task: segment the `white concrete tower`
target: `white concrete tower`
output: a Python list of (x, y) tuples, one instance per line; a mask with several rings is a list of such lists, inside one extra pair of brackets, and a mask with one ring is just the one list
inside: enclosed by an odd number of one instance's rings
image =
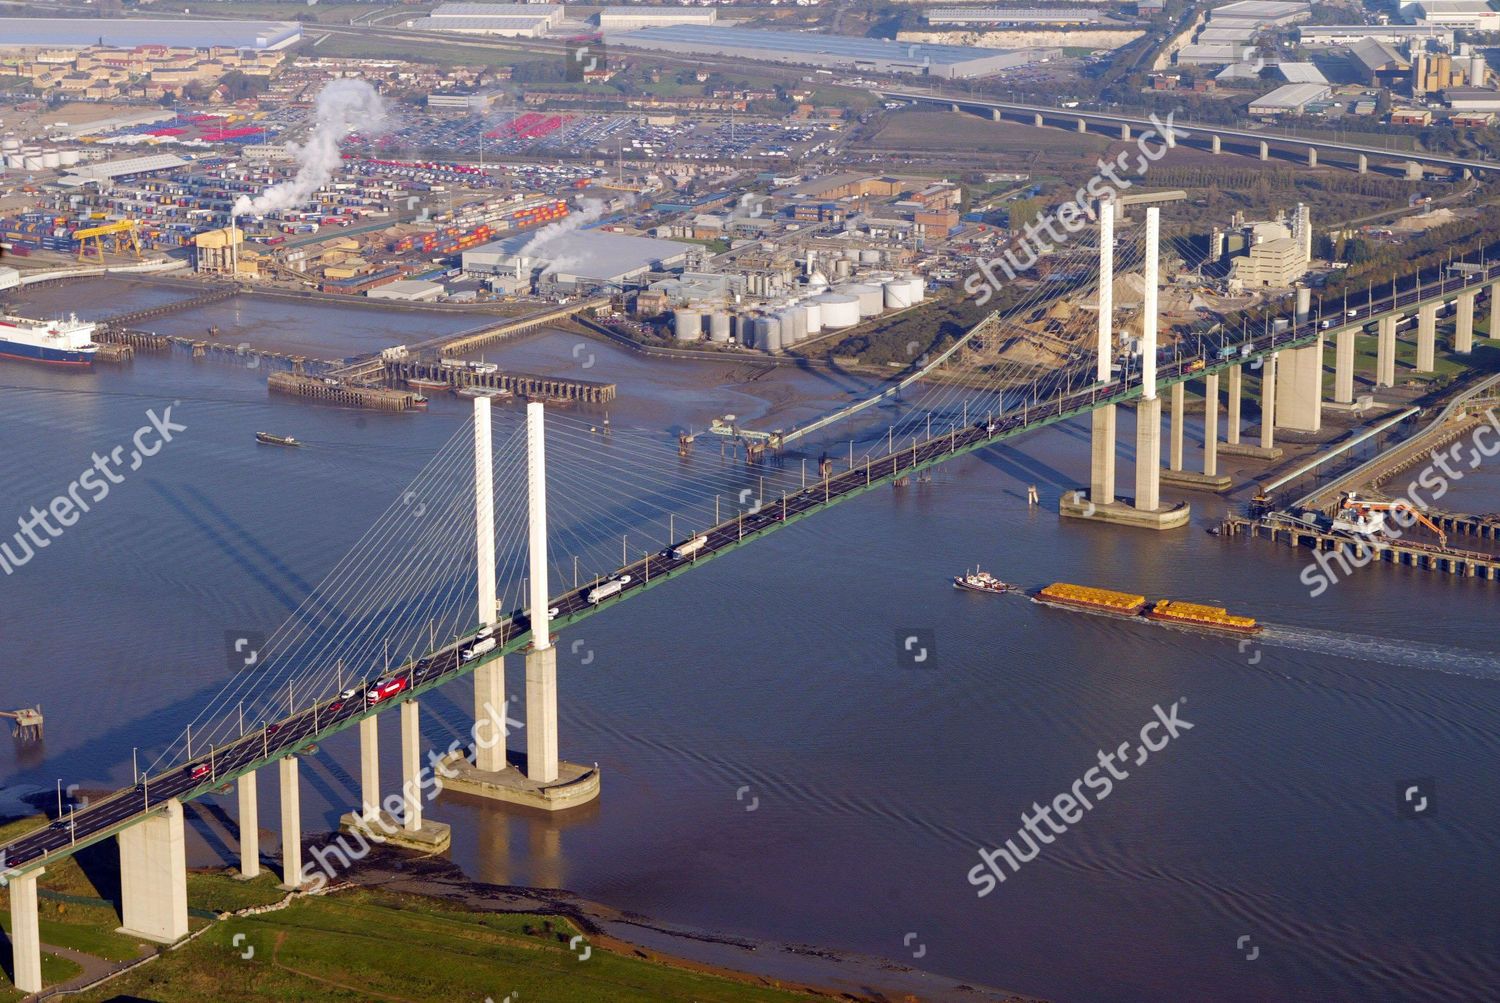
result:
[(526, 657), (527, 778), (535, 783), (548, 784), (558, 780), (556, 651), (550, 642), (548, 576), (544, 407), (539, 401), (527, 405), (529, 547), (530, 559), (529, 592), (529, 612), (532, 628), (532, 646)]
[[(1115, 204), (1113, 200), (1101, 200), (1098, 204), (1100, 228), (1098, 302), (1097, 378), (1100, 383), (1108, 383), (1112, 376), (1114, 244)], [(1111, 404), (1096, 409), (1092, 415), (1090, 499), (1097, 505), (1114, 503), (1116, 491), (1116, 406)]]
[(1158, 207), (1147, 208), (1141, 349), (1142, 355), (1141, 369), (1142, 395), (1137, 411), (1136, 487), (1135, 508), (1146, 511), (1158, 510), (1160, 502), (1161, 402), (1157, 395), (1157, 347), (1160, 220)]
[[(477, 555), (477, 603), (478, 621), (483, 626), (493, 625), (497, 619), (496, 597), (491, 414), (491, 401), (486, 397), (477, 397), (474, 402), (475, 511)], [(504, 658), (495, 658), (478, 667), (474, 672), (475, 721), (504, 720), (505, 703)], [(481, 771), (498, 772), (507, 768), (506, 743), (502, 740), (491, 743), (476, 743), (475, 766)]]

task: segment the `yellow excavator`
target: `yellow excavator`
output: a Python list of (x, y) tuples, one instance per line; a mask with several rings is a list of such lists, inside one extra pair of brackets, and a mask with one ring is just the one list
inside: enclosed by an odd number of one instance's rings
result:
[(1387, 529), (1387, 517), (1393, 513), (1407, 513), (1406, 517), (1428, 528), (1436, 535), (1441, 546), (1447, 547), (1447, 533), (1432, 520), (1410, 503), (1403, 501), (1379, 502), (1363, 499), (1353, 492), (1347, 492), (1341, 495), (1338, 508), (1333, 518), (1332, 529), (1367, 537), (1381, 533)]

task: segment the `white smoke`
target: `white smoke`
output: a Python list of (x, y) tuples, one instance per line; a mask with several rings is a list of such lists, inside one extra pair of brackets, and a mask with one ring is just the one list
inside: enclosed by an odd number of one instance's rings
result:
[[(609, 208), (605, 201), (597, 199), (585, 199), (580, 202), (579, 210), (558, 221), (547, 225), (538, 230), (518, 252), (518, 256), (527, 260), (527, 268), (537, 259), (547, 259), (548, 263), (542, 273), (543, 278), (561, 270), (567, 270), (583, 265), (587, 262), (576, 256), (561, 255), (563, 238), (604, 216)], [(630, 198), (625, 201), (627, 206), (634, 203), (634, 199)]]
[(366, 81), (340, 78), (327, 84), (317, 96), (315, 111), (315, 127), (305, 143), (288, 145), (300, 167), (292, 179), (273, 185), (254, 198), (241, 195), (235, 203), (231, 213), (235, 218), (248, 213), (260, 214), (292, 207), (303, 202), (329, 180), (340, 163), (340, 144), (352, 131), (370, 135), (383, 131), (388, 121), (388, 111), (378, 92)]

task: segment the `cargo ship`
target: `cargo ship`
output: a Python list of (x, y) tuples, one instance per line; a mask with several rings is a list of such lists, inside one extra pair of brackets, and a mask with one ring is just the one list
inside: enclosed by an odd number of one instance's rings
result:
[(1065, 583), (1054, 583), (1043, 588), (1033, 595), (1033, 601), (1064, 608), (1079, 609), (1089, 612), (1125, 618), (1138, 617), (1146, 607), (1146, 596)]
[(976, 567), (973, 572), (966, 571), (963, 575), (953, 577), (954, 587), (960, 589), (995, 594), (1002, 594), (1013, 590), (1013, 586), (1000, 580)]
[(96, 325), (71, 315), (66, 320), (44, 321), (0, 314), (0, 357), (71, 367), (91, 367), (98, 347), (92, 340)]
[(266, 432), (258, 432), (254, 434), (258, 443), (292, 447), (300, 447), (302, 444), (294, 438), (289, 436), (281, 436)]
[(1163, 599), (1156, 603), (1144, 616), (1151, 620), (1193, 629), (1240, 634), (1257, 634), (1263, 629), (1254, 618), (1230, 614), (1226, 608), (1167, 599)]

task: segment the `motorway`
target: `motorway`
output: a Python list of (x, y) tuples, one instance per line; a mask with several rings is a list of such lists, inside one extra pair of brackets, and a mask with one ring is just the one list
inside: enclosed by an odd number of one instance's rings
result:
[[(531, 624), (523, 611), (514, 609), (494, 624), (495, 649), (466, 662), (461, 655), (474, 643), (480, 628), (375, 680), (351, 680), (353, 696), (325, 700), (251, 732), (222, 747), (201, 751), (186, 764), (159, 773), (0, 848), (0, 867), (26, 872), (116, 833), (168, 798), (193, 800), (247, 772), (302, 749), (366, 717), (464, 675), (481, 664), (523, 648), (531, 639)], [(688, 558), (676, 558), (670, 549), (621, 567), (612, 575), (567, 591), (552, 600), (552, 629), (558, 629), (613, 606), (768, 533), (879, 486), (1019, 434), (1139, 396), (1141, 387), (1116, 381), (1088, 384), (998, 417), (937, 434), (866, 461), (781, 498), (758, 500), (753, 510), (740, 512), (703, 533), (707, 542)], [(1290, 330), (1261, 334), (1220, 358), (1209, 358), (1205, 352), (1163, 364), (1157, 377), (1161, 387), (1243, 363), (1261, 355), (1314, 343), (1318, 335), (1356, 324), (1363, 326), (1382, 314), (1500, 279), (1500, 263), (1478, 273), (1371, 299), (1353, 320), (1342, 317), (1325, 330), (1317, 314)], [(404, 691), (375, 703), (368, 700), (368, 692), (388, 681), (406, 679)], [(596, 604), (587, 595), (602, 581), (626, 578), (620, 591)], [(1057, 373), (1069, 386), (1092, 379), (1091, 361)], [(192, 776), (200, 765), (209, 769), (204, 776)]]

